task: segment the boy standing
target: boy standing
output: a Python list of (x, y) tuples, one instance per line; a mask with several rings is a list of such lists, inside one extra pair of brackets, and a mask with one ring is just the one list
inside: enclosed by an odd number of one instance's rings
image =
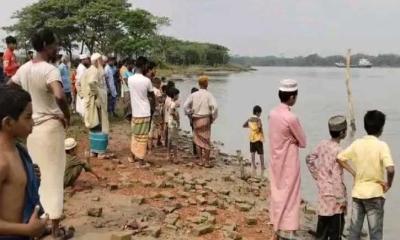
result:
[[(391, 187), (393, 182), (395, 170), (389, 147), (386, 143), (378, 139), (382, 134), (386, 118), (385, 114), (376, 110), (366, 112), (364, 119), (364, 127), (368, 135), (355, 141), (345, 150), (338, 155), (339, 162), (346, 170), (353, 171), (347, 162), (351, 160), (355, 169), (355, 182), (353, 188), (352, 195), (353, 199), (352, 214), (349, 240), (359, 240), (360, 238), (365, 216), (367, 217), (368, 222), (370, 239), (375, 240), (379, 240), (383, 239), (383, 230), (384, 208), (385, 199), (384, 195)], [(386, 169), (387, 177), (386, 182), (384, 175)]]
[(17, 42), (16, 38), (12, 36), (8, 36), (5, 40), (6, 42), (7, 48), (4, 53), (3, 60), (3, 69), (6, 80), (5, 82), (6, 82), (15, 74), (19, 67), (14, 51), (17, 47)]
[(345, 223), (345, 217), (347, 205), (346, 188), (343, 181), (343, 169), (337, 161), (337, 156), (341, 150), (339, 143), (346, 137), (347, 127), (347, 122), (345, 116), (335, 116), (329, 119), (328, 125), (331, 138), (330, 140), (323, 140), (315, 149), (311, 154), (307, 156), (306, 161), (309, 170), (316, 181), (319, 192), (318, 199), (318, 222), (316, 240), (323, 240), (328, 239), (331, 240), (340, 240), (342, 235)]
[(32, 131), (33, 127), (31, 98), (29, 94), (21, 89), (4, 86), (0, 88), (0, 239), (15, 240), (27, 240), (40, 236), (45, 229), (47, 219), (39, 219), (39, 215), (41, 211), (38, 191), (39, 187), (39, 181), (36, 175), (32, 161), (26, 150), (17, 141), (18, 138), (26, 138)]
[(255, 156), (256, 152), (258, 154), (260, 158), (261, 168), (261, 177), (263, 177), (265, 169), (264, 158), (264, 148), (263, 146), (264, 136), (261, 118), (262, 108), (258, 105), (253, 108), (253, 116), (244, 123), (243, 127), (245, 128), (249, 128), (250, 132), (249, 136), (250, 140), (250, 148), (252, 164), (252, 169), (253, 175), (256, 175), (256, 171), (257, 169), (255, 161)]
[(178, 163), (177, 156), (177, 148), (178, 132), (180, 124), (179, 112), (178, 111), (179, 106), (178, 102), (179, 96), (179, 90), (175, 88), (171, 88), (168, 90), (168, 94), (171, 100), (168, 110), (168, 154), (170, 161), (174, 163)]

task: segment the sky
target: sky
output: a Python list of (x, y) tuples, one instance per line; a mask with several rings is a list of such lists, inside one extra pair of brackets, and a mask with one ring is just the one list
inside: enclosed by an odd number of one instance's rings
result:
[[(143, 8), (158, 16), (170, 17), (171, 25), (160, 29), (160, 33), (186, 40), (217, 43), (229, 47), (231, 55), (252, 56), (259, 56), (274, 55), (287, 57), (317, 53), (321, 55), (345, 54), (346, 49), (350, 48), (355, 52), (360, 52), (369, 54), (390, 53), (400, 54), (400, 31), (395, 27), (400, 20), (400, 0), (394, 0), (130, 0), (134, 7)], [(12, 23), (11, 16), (13, 12), (27, 5), (32, 4), (36, 0), (0, 0), (2, 4), (0, 11), (0, 25), (8, 25)], [(0, 33), (0, 37), (4, 38), (5, 33)]]

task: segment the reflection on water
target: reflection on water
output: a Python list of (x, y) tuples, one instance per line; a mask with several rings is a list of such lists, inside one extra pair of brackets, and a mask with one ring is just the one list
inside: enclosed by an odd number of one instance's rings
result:
[[(241, 128), (244, 121), (252, 115), (252, 109), (254, 105), (260, 105), (263, 109), (263, 124), (267, 126), (267, 118), (269, 110), (278, 104), (277, 90), (281, 79), (288, 78), (293, 78), (299, 81), (299, 98), (294, 110), (299, 117), (306, 132), (308, 140), (308, 145), (306, 149), (301, 151), (302, 169), (302, 193), (304, 198), (314, 201), (316, 197), (316, 190), (315, 185), (305, 165), (304, 157), (321, 139), (328, 138), (327, 122), (330, 116), (337, 114), (346, 114), (347, 105), (344, 75), (344, 69), (330, 68), (301, 68), (265, 67), (253, 72), (237, 73), (226, 76), (212, 76), (210, 83), (210, 90), (217, 99), (220, 109), (219, 118), (213, 128), (213, 140), (220, 140), (225, 143), (225, 149), (230, 152), (240, 149), (244, 152), (248, 152), (248, 142), (247, 131)], [(378, 109), (387, 114), (387, 121), (384, 133), (382, 137), (391, 147), (395, 163), (400, 156), (400, 151), (397, 147), (400, 142), (400, 110), (397, 103), (400, 89), (400, 69), (374, 68), (370, 69), (352, 69), (352, 84), (357, 124), (357, 137), (364, 135), (362, 120), (364, 114), (367, 110)], [(394, 239), (395, 232), (400, 233), (400, 229), (396, 229), (395, 216), (400, 215), (400, 209), (395, 205), (400, 199), (399, 185), (400, 177), (397, 177), (393, 188), (387, 197), (386, 213), (385, 220), (385, 232), (387, 239)], [(189, 93), (191, 88), (197, 85), (196, 80), (192, 79), (184, 82), (178, 82), (177, 86), (181, 91), (181, 102), (185, 100)], [(188, 129), (188, 122), (182, 119), (183, 127)], [(351, 140), (347, 139), (343, 142), (343, 146), (347, 146)], [(268, 149), (268, 142), (264, 146)], [(350, 182), (347, 189), (351, 189)]]

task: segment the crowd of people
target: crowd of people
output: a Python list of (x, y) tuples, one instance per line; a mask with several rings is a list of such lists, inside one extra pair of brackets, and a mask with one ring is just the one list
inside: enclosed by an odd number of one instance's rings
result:
[[(54, 238), (67, 236), (67, 232), (60, 229), (60, 221), (63, 211), (64, 187), (72, 186), (83, 169), (100, 178), (91, 168), (89, 162), (78, 160), (76, 139), (66, 138), (66, 130), (70, 123), (70, 111), (74, 111), (81, 116), (83, 123), (90, 133), (101, 133), (107, 136), (110, 131), (109, 117), (115, 116), (117, 99), (121, 99), (125, 116), (131, 123), (131, 162), (145, 163), (147, 154), (155, 147), (168, 147), (168, 160), (175, 164), (179, 160), (177, 148), (181, 118), (179, 114), (180, 92), (173, 83), (157, 77), (156, 64), (145, 57), (139, 57), (135, 60), (128, 59), (117, 65), (116, 59), (95, 53), (90, 56), (83, 54), (79, 56), (80, 62), (75, 71), (71, 71), (68, 57), (59, 55), (56, 37), (50, 29), (43, 29), (32, 35), (31, 43), (37, 54), (20, 67), (13, 52), (16, 48), (16, 38), (10, 37), (6, 38), (7, 49), (4, 54), (2, 84), (0, 88), (0, 239), (31, 239), (42, 235), (50, 218), (52, 227), (50, 232)], [(368, 221), (370, 239), (383, 239), (384, 195), (392, 186), (394, 175), (394, 165), (388, 145), (379, 139), (384, 127), (386, 117), (381, 111), (367, 111), (363, 124), (368, 135), (355, 141), (343, 151), (339, 144), (346, 136), (347, 122), (344, 116), (333, 116), (327, 123), (331, 139), (322, 141), (306, 159), (307, 165), (319, 188), (317, 239), (341, 239), (344, 226), (344, 217), (347, 211), (347, 192), (343, 180), (344, 168), (354, 177), (352, 196), (352, 213), (349, 240), (360, 240), (365, 216)], [(298, 97), (298, 84), (295, 80), (287, 79), (282, 81), (278, 94), (281, 103), (270, 111), (268, 120), (270, 201), (270, 216), (276, 239), (283, 234), (289, 239), (294, 238), (295, 231), (299, 230), (301, 206), (299, 148), (306, 148), (306, 136), (298, 118), (291, 110)], [(218, 117), (217, 101), (208, 89), (209, 80), (206, 75), (198, 78), (199, 89), (193, 88), (189, 96), (182, 105), (193, 130), (193, 153), (198, 159), (197, 164), (206, 168), (213, 167), (210, 157), (211, 147), (211, 127)], [(264, 161), (264, 132), (261, 116), (262, 110), (260, 106), (254, 106), (253, 114), (243, 126), (249, 129), (250, 148), (253, 174), (257, 172), (256, 153), (260, 158), (262, 177), (266, 169)], [(91, 151), (92, 157), (107, 158), (107, 152), (102, 153)], [(27, 138), (27, 150), (18, 142), (19, 138)]]

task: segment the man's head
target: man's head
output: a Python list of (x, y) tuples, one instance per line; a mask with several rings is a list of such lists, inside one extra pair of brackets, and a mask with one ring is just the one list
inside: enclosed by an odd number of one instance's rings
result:
[(253, 114), (259, 117), (260, 117), (262, 112), (262, 108), (260, 106), (256, 105), (257, 106), (254, 106), (253, 110)]
[(91, 60), (91, 64), (97, 68), (101, 67), (103, 64), (103, 62), (102, 55), (98, 53), (94, 53), (93, 55), (92, 53)]
[(109, 57), (108, 62), (109, 65), (111, 66), (115, 66), (116, 64), (116, 58), (114, 57)]
[(27, 55), (28, 59), (28, 60), (32, 60), (34, 56), (34, 51), (30, 50), (29, 50)]
[(126, 65), (127, 69), (130, 71), (132, 71), (134, 69), (135, 65), (135, 61), (132, 59), (127, 59), (124, 65)]
[(161, 79), (156, 77), (152, 82), (153, 82), (153, 86), (158, 89), (162, 88), (161, 87), (161, 83), (162, 85)]
[(179, 95), (180, 91), (177, 88), (173, 87), (174, 88), (169, 88), (167, 91), (167, 96), (174, 100), (175, 101), (179, 99)]
[(333, 139), (337, 139), (341, 140), (345, 138), (347, 134), (347, 124), (346, 117), (345, 117), (341, 115), (337, 115), (330, 118), (328, 122), (328, 126), (330, 134)]
[(69, 57), (65, 55), (62, 55), (61, 59), (61, 63), (63, 63), (67, 65), (69, 61)]
[(290, 79), (285, 79), (280, 82), (279, 92), (278, 95), (280, 99), (281, 103), (283, 103), (289, 106), (294, 106), (297, 100), (298, 90), (298, 85), (296, 80)]
[(368, 135), (372, 135), (378, 137), (382, 134), (386, 119), (386, 118), (385, 114), (377, 110), (373, 110), (367, 112), (364, 117), (364, 127)]
[(5, 40), (6, 42), (7, 48), (12, 49), (10, 50), (15, 50), (17, 47), (17, 42), (16, 38), (12, 36), (8, 36), (8, 38), (7, 36)]
[(65, 149), (66, 153), (71, 155), (75, 155), (76, 153), (77, 147), (77, 143), (75, 139), (73, 138), (68, 138), (64, 140)]
[(83, 65), (87, 67), (90, 66), (90, 57), (86, 54), (81, 54), (79, 57), (80, 61)]
[(141, 56), (137, 58), (136, 63), (136, 71), (143, 74), (146, 74), (146, 68), (148, 63), (148, 59), (145, 57)]
[(55, 62), (57, 58), (58, 48), (57, 38), (56, 37), (54, 33), (50, 29), (46, 28), (41, 30), (32, 35), (31, 42), (33, 47), (37, 53), (38, 53), (48, 61), (51, 62)]
[(108, 65), (108, 62), (109, 58), (107, 56), (103, 55), (102, 58), (102, 64), (103, 68), (107, 63)]
[(148, 63), (146, 65), (146, 75), (148, 78), (153, 79), (156, 75), (156, 63), (152, 61), (148, 61)]
[(33, 128), (32, 109), (31, 97), (30, 97), (29, 93), (19, 88), (7, 86), (0, 86), (0, 131), (8, 134), (15, 138), (25, 138), (31, 133)]
[(198, 80), (199, 87), (202, 89), (206, 89), (208, 88), (208, 84), (209, 80), (208, 76), (204, 75), (202, 76), (200, 76)]
[(199, 91), (199, 89), (195, 87), (194, 86), (191, 90), (191, 94), (195, 93), (195, 92)]

